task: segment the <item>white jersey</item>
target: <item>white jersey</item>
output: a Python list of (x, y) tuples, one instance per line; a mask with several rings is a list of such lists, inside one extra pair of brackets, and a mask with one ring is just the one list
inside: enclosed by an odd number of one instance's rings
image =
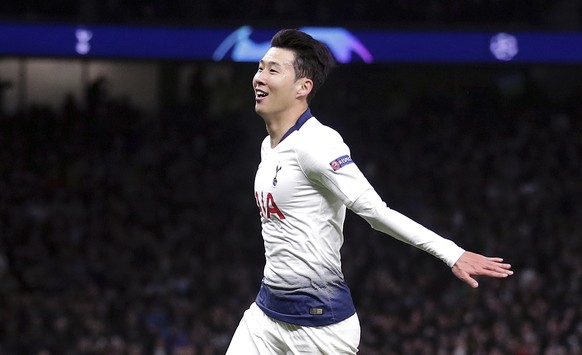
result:
[(321, 124), (308, 109), (275, 148), (271, 148), (269, 136), (264, 139), (261, 148), (261, 160), (255, 179), (255, 197), (260, 212), (266, 259), (263, 282), (256, 301), (259, 307), (268, 315), (276, 319), (299, 325), (316, 326), (331, 324), (347, 319), (356, 312), (341, 269), (340, 249), (343, 243), (343, 226), (347, 207), (366, 219), (374, 228), (431, 253), (452, 266), (464, 251), (450, 241), (439, 236), (386, 206), (350, 157), (349, 148), (335, 130)]

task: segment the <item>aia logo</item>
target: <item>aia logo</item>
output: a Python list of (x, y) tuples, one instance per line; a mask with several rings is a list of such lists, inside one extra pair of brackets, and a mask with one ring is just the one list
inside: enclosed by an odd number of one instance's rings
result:
[(277, 215), (279, 219), (283, 220), (285, 217), (276, 204), (273, 197), (272, 193), (268, 193), (265, 195), (262, 191), (261, 193), (255, 192), (255, 196), (256, 202), (260, 212), (261, 217), (266, 219), (270, 219), (273, 214)]

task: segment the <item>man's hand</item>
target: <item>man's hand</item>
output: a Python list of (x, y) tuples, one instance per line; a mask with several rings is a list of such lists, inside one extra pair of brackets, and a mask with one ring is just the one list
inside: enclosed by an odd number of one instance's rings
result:
[(504, 263), (502, 258), (496, 257), (486, 257), (482, 255), (470, 252), (464, 252), (452, 268), (452, 271), (454, 275), (474, 288), (478, 288), (479, 284), (472, 276), (484, 276), (498, 278), (505, 278), (513, 274), (510, 264)]

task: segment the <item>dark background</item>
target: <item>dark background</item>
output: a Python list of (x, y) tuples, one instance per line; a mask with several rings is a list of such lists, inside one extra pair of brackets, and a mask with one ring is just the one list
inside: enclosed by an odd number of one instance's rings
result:
[[(259, 143), (266, 133), (259, 117), (254, 114), (250, 83), (256, 64), (229, 63), (230, 79), (210, 89), (194, 79), (186, 101), (167, 96), (154, 115), (129, 102), (86, 87), (77, 102), (64, 100), (59, 109), (39, 105), (21, 106), (13, 112), (0, 111), (0, 354), (223, 354), (242, 314), (256, 296), (264, 263), (258, 211), (253, 198), (253, 178), (259, 159)], [(321, 121), (336, 128), (352, 148), (352, 157), (390, 206), (471, 250), (493, 256), (502, 256), (513, 265), (516, 275), (506, 280), (482, 280), (476, 291), (458, 281), (441, 261), (374, 231), (356, 215), (348, 213), (343, 250), (344, 272), (351, 287), (362, 326), (361, 354), (574, 354), (582, 352), (582, 307), (581, 212), (582, 96), (581, 65), (518, 65), (402, 64), (349, 64), (338, 67), (315, 99), (311, 110)], [(339, 1), (154, 1), (134, 0), (37, 2), (8, 0), (0, 2), (0, 19), (36, 23), (67, 22), (203, 26), (210, 25), (298, 27), (316, 25), (385, 29), (579, 31), (581, 1)], [(212, 63), (194, 63), (203, 75)], [(164, 81), (164, 89), (171, 90), (172, 82)]]

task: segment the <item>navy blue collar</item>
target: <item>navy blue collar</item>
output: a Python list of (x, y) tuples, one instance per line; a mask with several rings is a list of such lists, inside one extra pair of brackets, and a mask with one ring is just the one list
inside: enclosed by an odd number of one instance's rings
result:
[(288, 136), (295, 131), (300, 129), (305, 122), (310, 118), (312, 117), (311, 111), (308, 107), (307, 110), (301, 115), (297, 121), (294, 126), (293, 126), (284, 134), (279, 143), (281, 142)]

